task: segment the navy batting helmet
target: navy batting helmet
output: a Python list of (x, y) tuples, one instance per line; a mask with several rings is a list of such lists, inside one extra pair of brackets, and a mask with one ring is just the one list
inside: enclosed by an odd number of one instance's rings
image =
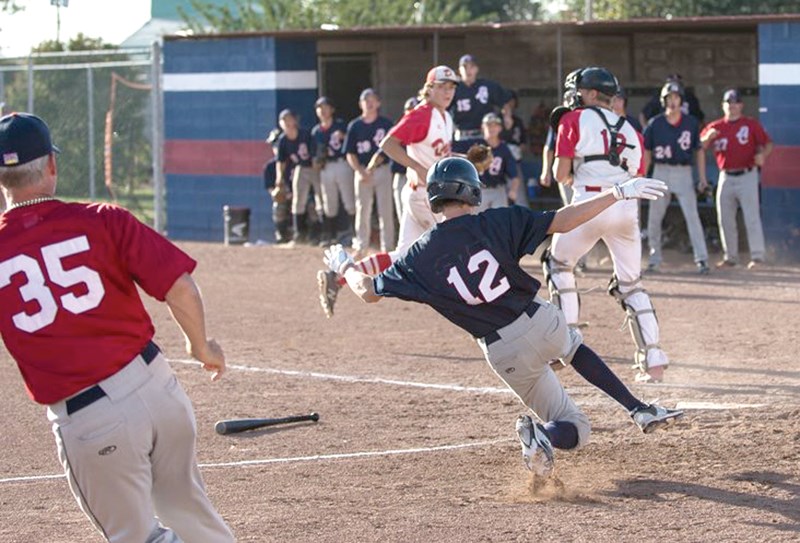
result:
[(669, 81), (665, 83), (660, 92), (660, 100), (662, 107), (666, 108), (666, 100), (668, 95), (672, 93), (677, 93), (680, 97), (682, 103), (684, 100), (684, 91), (683, 87), (679, 82), (675, 81)]
[(473, 206), (479, 206), (482, 200), (481, 190), (482, 186), (476, 169), (470, 161), (460, 157), (448, 157), (437, 162), (429, 170), (427, 176), (427, 191), (432, 210), (436, 212), (441, 211), (441, 204), (447, 201), (461, 201)]
[(575, 89), (587, 89), (596, 90), (601, 93), (611, 97), (617, 94), (619, 87), (618, 79), (608, 70), (602, 67), (587, 67), (582, 69), (576, 78), (575, 85)]

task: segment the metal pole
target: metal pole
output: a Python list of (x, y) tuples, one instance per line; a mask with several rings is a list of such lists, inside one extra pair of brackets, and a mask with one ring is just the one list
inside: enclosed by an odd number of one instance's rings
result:
[(589, 21), (593, 20), (593, 0), (585, 0), (585, 13), (584, 17), (585, 21)]
[(561, 88), (563, 69), (563, 55), (562, 32), (560, 25), (556, 31), (556, 99), (556, 103), (560, 105), (562, 101)]
[(92, 67), (87, 67), (87, 97), (88, 119), (88, 154), (89, 176), (89, 195), (90, 201), (94, 201), (96, 196), (96, 175), (95, 152), (95, 135), (94, 130), (95, 126), (94, 117), (94, 81)]
[(433, 65), (438, 67), (439, 63), (439, 34), (438, 30), (434, 30), (433, 37)]
[(27, 106), (27, 110), (30, 114), (34, 112), (34, 84), (33, 59), (30, 55), (28, 58), (27, 81), (28, 95)]
[(153, 228), (157, 231), (163, 233), (165, 228), (163, 150), (163, 115), (161, 85), (161, 48), (159, 42), (155, 41), (152, 45), (151, 64), (151, 81), (152, 134), (151, 138), (152, 156), (154, 212), (154, 223)]

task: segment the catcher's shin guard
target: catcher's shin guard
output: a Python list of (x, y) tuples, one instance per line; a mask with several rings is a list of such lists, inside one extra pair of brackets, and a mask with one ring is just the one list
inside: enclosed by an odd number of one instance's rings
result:
[(541, 258), (543, 273), (550, 296), (550, 301), (564, 312), (568, 325), (574, 327), (578, 326), (580, 310), (580, 297), (572, 267), (553, 258), (549, 249), (543, 253)]
[(633, 281), (627, 282), (621, 281), (613, 274), (608, 286), (608, 293), (616, 299), (626, 313), (626, 320), (637, 348), (634, 357), (636, 365), (641, 371), (645, 372), (651, 367), (668, 365), (668, 358), (659, 346), (659, 327), (656, 313), (649, 296), (642, 286), (639, 278)]

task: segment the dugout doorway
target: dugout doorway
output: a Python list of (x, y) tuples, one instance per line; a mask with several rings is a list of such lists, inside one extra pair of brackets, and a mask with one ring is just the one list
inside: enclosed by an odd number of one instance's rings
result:
[(373, 71), (374, 61), (373, 55), (368, 54), (364, 55), (319, 55), (320, 94), (329, 97), (336, 107), (336, 116), (348, 122), (361, 114), (357, 99), (363, 89), (374, 86)]

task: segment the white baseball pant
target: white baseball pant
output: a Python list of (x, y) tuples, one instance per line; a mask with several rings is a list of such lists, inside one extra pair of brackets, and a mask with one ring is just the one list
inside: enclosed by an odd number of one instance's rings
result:
[(312, 167), (296, 166), (293, 171), (292, 186), (292, 214), (297, 215), (304, 215), (306, 212), (306, 206), (311, 188), (313, 187), (315, 207), (317, 213), (320, 217), (323, 211), (322, 194), (319, 174)]
[(340, 200), (349, 216), (355, 214), (355, 196), (354, 177), (352, 169), (343, 158), (335, 161), (327, 162), (319, 173), (321, 189), (322, 205), (325, 216), (329, 218), (336, 217), (339, 211)]
[(741, 206), (746, 228), (751, 259), (765, 259), (765, 243), (761, 218), (758, 191), (758, 171), (754, 169), (739, 176), (730, 176), (724, 170), (720, 172), (716, 196), (717, 204), (717, 213), (720, 233), (725, 259), (736, 262), (738, 258), (738, 250), (739, 246), (737, 220), (737, 207)]
[(363, 251), (369, 247), (371, 232), (371, 222), (373, 203), (377, 204), (380, 229), (381, 252), (387, 252), (395, 248), (395, 227), (393, 214), (392, 176), (389, 165), (385, 164), (374, 170), (369, 181), (364, 181), (359, 173), (355, 171), (356, 218), (355, 222), (356, 236), (354, 240), (354, 249)]
[(703, 228), (700, 220), (691, 166), (683, 165), (655, 164), (653, 174), (654, 178), (664, 181), (668, 186), (668, 193), (663, 197), (649, 202), (648, 231), (649, 253), (649, 263), (656, 265), (662, 263), (662, 223), (671, 201), (671, 194), (675, 194), (678, 200), (685, 220), (692, 245), (695, 262), (707, 261), (708, 255)]

